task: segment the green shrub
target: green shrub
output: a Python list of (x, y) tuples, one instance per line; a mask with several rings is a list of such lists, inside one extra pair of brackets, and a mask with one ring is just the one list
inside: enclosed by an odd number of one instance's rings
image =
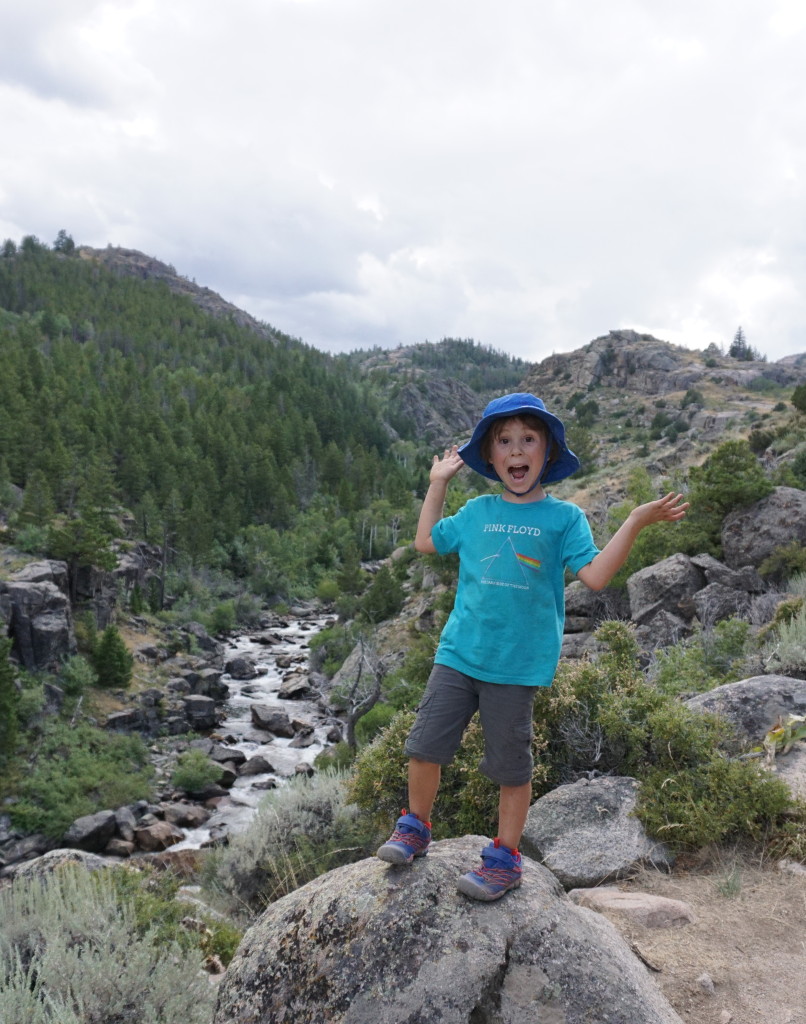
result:
[(401, 583), (395, 578), (387, 565), (382, 565), (376, 574), (371, 585), (360, 602), (360, 615), (367, 621), (374, 624), (388, 619), (395, 615), (402, 607), (404, 599), (404, 594)]
[(795, 409), (802, 413), (806, 413), (806, 384), (800, 384), (795, 387), (790, 400)]
[(13, 540), (16, 547), (21, 551), (32, 555), (41, 556), (46, 555), (48, 548), (48, 527), (30, 524), (16, 528), (13, 534)]
[(358, 632), (354, 625), (348, 626), (337, 624), (331, 627), (321, 630), (312, 637), (309, 643), (310, 659), (310, 665), (313, 670), (322, 672), (330, 678), (337, 672), (356, 645)]
[(748, 436), (748, 442), (752, 451), (756, 454), (761, 454), (769, 448), (774, 439), (773, 431), (760, 429), (753, 429)]
[(68, 826), (78, 817), (104, 809), (116, 807), (149, 797), (153, 772), (145, 745), (139, 737), (110, 733), (82, 722), (72, 727), (66, 722), (48, 721), (36, 748), (36, 758), (20, 777), (17, 801), (10, 806), (8, 812), (15, 826), (27, 833), (40, 832), (59, 839)]
[(20, 688), (16, 703), (16, 710), (18, 722), (20, 729), (34, 728), (41, 720), (46, 700), (43, 680), (24, 670), (19, 672), (18, 677)]
[(232, 632), (235, 628), (237, 619), (235, 601), (230, 599), (217, 604), (208, 615), (204, 617), (204, 624), (209, 634), (218, 636)]
[(108, 871), (91, 875), (82, 869), (65, 869), (43, 881), (38, 879), (0, 891), (0, 1019), (11, 1024), (74, 1024), (107, 1021), (117, 1024), (209, 1024), (212, 1018), (214, 992), (201, 971), (202, 953), (197, 945), (166, 942), (154, 929), (138, 927), (131, 901), (121, 900)]
[(161, 870), (145, 864), (134, 870), (129, 867), (113, 868), (109, 874), (118, 902), (130, 904), (134, 917), (134, 924), (137, 935), (142, 938), (150, 935), (161, 945), (177, 944), (184, 950), (200, 949), (205, 956), (218, 956), (225, 967), (229, 964), (242, 937), (242, 931), (218, 915), (212, 916), (197, 908), (194, 912), (194, 918), (201, 918), (202, 928), (187, 929), (182, 922), (188, 915), (188, 904), (177, 898), (181, 882), (180, 877), (170, 871)]
[(376, 704), (369, 712), (360, 718), (356, 726), (356, 737), (359, 745), (363, 746), (372, 741), (377, 734), (389, 725), (397, 710), (393, 705), (384, 702)]
[(335, 580), (328, 578), (324, 578), (317, 583), (316, 592), (316, 597), (321, 601), (328, 604), (335, 602), (340, 595), (341, 591), (339, 585)]
[(787, 621), (781, 621), (773, 638), (766, 640), (761, 652), (762, 661), (768, 671), (802, 678), (806, 672), (806, 607), (801, 606), (800, 610)]
[(684, 693), (701, 693), (730, 681), (733, 673), (742, 663), (747, 654), (750, 643), (750, 626), (746, 621), (732, 618), (723, 621), (708, 630), (697, 626), (692, 637), (658, 651), (648, 674), (649, 679), (664, 695), (675, 696)]
[(642, 780), (636, 813), (648, 832), (675, 847), (700, 848), (708, 844), (743, 837), (760, 839), (792, 809), (792, 797), (785, 783), (768, 772), (755, 761), (730, 759), (715, 750), (708, 759), (691, 769), (670, 772), (668, 767), (652, 769)]
[(689, 388), (682, 399), (680, 408), (684, 409), (690, 405), (695, 404), (703, 406), (705, 403), (705, 398), (701, 391), (695, 388)]
[(222, 767), (209, 759), (202, 751), (194, 748), (180, 754), (174, 771), (171, 778), (172, 785), (189, 793), (201, 792), (210, 785), (218, 782), (222, 774)]
[(78, 697), (97, 684), (98, 678), (97, 674), (87, 659), (79, 654), (68, 659), (64, 664), (59, 675), (59, 684), (67, 696)]
[(323, 771), (311, 777), (294, 779), (280, 789), (267, 794), (247, 829), (233, 838), (225, 849), (213, 853), (205, 863), (204, 888), (234, 912), (246, 910), (254, 913), (326, 871), (366, 856), (374, 838), (361, 819), (356, 806), (349, 802), (344, 776), (336, 771)]
[(806, 548), (798, 540), (794, 540), (789, 543), (778, 547), (759, 564), (759, 573), (765, 578), (777, 583), (781, 583), (793, 576), (806, 571)]
[(691, 510), (675, 532), (677, 550), (691, 554), (706, 552), (719, 557), (721, 553), (721, 529), (724, 518), (730, 511), (753, 504), (771, 493), (773, 487), (746, 440), (732, 440), (724, 443), (700, 466), (691, 467), (689, 474)]

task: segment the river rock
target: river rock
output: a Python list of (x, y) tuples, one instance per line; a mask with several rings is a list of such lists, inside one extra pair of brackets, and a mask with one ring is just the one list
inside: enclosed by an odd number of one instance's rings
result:
[(238, 655), (226, 661), (225, 670), (233, 679), (242, 680), (249, 680), (257, 677), (260, 673), (255, 659), (249, 656), (243, 655)]
[(210, 812), (197, 804), (180, 802), (163, 805), (164, 820), (179, 827), (192, 829), (200, 827), (207, 822), (210, 817)]
[(280, 700), (300, 700), (310, 697), (313, 691), (312, 690), (307, 674), (300, 672), (295, 672), (285, 677), (278, 691), (277, 695)]
[(639, 864), (669, 870), (674, 857), (665, 845), (649, 838), (633, 813), (637, 800), (638, 782), (632, 778), (603, 777), (559, 786), (535, 802), (529, 810), (520, 848), (528, 855), (543, 862), (566, 888), (588, 887), (629, 875)]
[(245, 762), (239, 769), (239, 777), (260, 775), (275, 772), (275, 768), (271, 764), (266, 758), (260, 755), (254, 755)]
[(105, 810), (89, 815), (83, 816), (75, 820), (63, 835), (62, 841), (65, 846), (98, 853), (104, 850), (110, 840), (114, 836), (116, 829), (116, 818), (113, 810)]
[(216, 704), (212, 698), (198, 695), (191, 695), (183, 698), (182, 702), (185, 710), (185, 715), (191, 730), (196, 731), (202, 731), (215, 728), (218, 723), (218, 718)]
[(313, 727), (309, 726), (300, 729), (292, 741), (288, 744), (289, 748), (299, 749), (303, 749), (313, 745), (316, 741), (316, 738)]
[(199, 649), (207, 654), (219, 659), (223, 659), (224, 646), (218, 641), (210, 637), (206, 630), (200, 623), (195, 622), (191, 622), (182, 627), (183, 631), (192, 639), (192, 643)]
[(228, 762), (237, 765), (241, 765), (246, 761), (247, 757), (245, 753), (237, 748), (225, 745), (221, 743), (213, 743), (207, 753), (208, 757), (215, 762), (223, 763)]
[(152, 852), (164, 850), (180, 842), (185, 838), (181, 830), (169, 822), (165, 821), (158, 821), (154, 823), (139, 827), (135, 833), (136, 843), (143, 851)]
[(277, 736), (289, 738), (294, 738), (295, 730), (288, 714), (274, 707), (262, 704), (252, 704), (250, 711), (253, 724), (260, 729), (270, 732)]
[(135, 843), (114, 836), (107, 845), (104, 851), (104, 855), (124, 858), (132, 857), (136, 849)]
[(434, 843), (429, 855), (400, 870), (372, 858), (331, 871), (271, 905), (246, 934), (220, 985), (214, 1024), (379, 1024), (468, 1024), (485, 1021), (514, 1024), (540, 1020), (568, 1024), (682, 1024), (647, 971), (607, 919), (572, 904), (547, 870), (525, 857), (523, 886), (494, 905), (472, 901), (456, 892), (456, 877), (478, 862), (478, 851), (488, 841), (477, 836)]
[(116, 831), (119, 837), (124, 840), (130, 842), (134, 841), (137, 822), (135, 815), (131, 807), (127, 806), (123, 806), (115, 810), (115, 817)]

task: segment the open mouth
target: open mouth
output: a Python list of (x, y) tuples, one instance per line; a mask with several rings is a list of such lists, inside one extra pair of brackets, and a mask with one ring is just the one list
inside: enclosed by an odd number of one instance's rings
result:
[(508, 471), (510, 477), (515, 483), (519, 483), (525, 480), (529, 470), (529, 467), (524, 465), (511, 466)]

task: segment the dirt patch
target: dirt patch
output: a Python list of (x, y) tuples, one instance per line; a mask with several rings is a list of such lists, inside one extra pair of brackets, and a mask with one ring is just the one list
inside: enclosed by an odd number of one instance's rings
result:
[(694, 909), (695, 923), (671, 929), (652, 929), (625, 920), (621, 915), (608, 915), (637, 954), (652, 967), (655, 980), (672, 1006), (687, 1024), (806, 1024), (806, 874), (796, 874), (778, 864), (760, 865), (746, 856), (722, 853), (707, 864), (678, 866), (671, 875), (649, 871), (619, 885), (622, 890), (646, 892), (686, 902)]

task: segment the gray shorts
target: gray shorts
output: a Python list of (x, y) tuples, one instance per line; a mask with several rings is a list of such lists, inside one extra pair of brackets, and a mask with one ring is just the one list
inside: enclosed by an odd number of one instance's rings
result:
[(406, 755), (419, 760), (442, 765), (450, 764), (461, 742), (462, 736), (474, 713), (478, 710), (484, 738), (485, 753), (479, 768), (482, 773), (499, 785), (519, 786), (531, 781), (533, 768), (532, 743), (532, 708), (537, 687), (492, 683), (477, 680), (449, 667), (437, 664), (433, 668), (414, 723), (404, 748)]

